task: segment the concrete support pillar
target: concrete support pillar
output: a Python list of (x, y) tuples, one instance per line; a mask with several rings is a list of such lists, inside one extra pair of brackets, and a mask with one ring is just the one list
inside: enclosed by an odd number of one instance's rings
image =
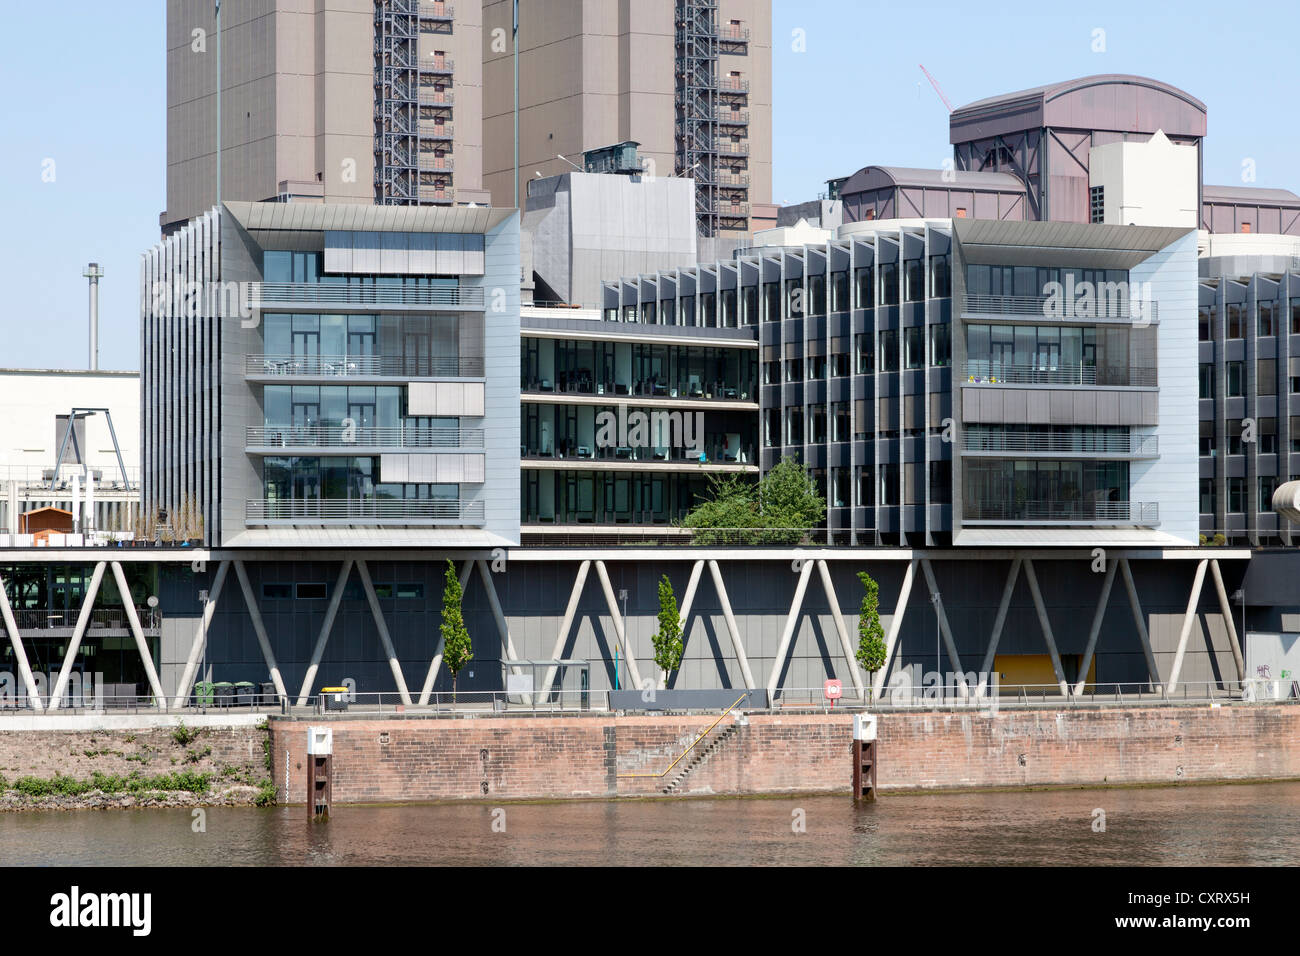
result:
[(858, 699), (864, 701), (864, 685), (853, 646), (840, 610), (837, 594), (834, 588), (828, 565), (825, 559), (818, 559), (817, 563), (820, 576), (831, 610), (832, 616), (845, 658), (847, 667)]
[(1083, 694), (1086, 688), (1087, 676), (1099, 637), (1102, 623), (1108, 605), (1117, 567), (1117, 560), (1108, 561), (1100, 595), (1094, 615), (1084, 653), (1081, 659), (1079, 677), (1074, 690), (1075, 696)]
[(1158, 667), (1150, 640), (1145, 618), (1142, 610), (1129, 563), (1127, 558), (1120, 558), (1120, 571), (1123, 578), (1139, 639), (1148, 668), (1149, 684), (1153, 687), (1160, 682)]
[(365, 561), (359, 559), (356, 564), (379, 635), (383, 649), (388, 658), (391, 670), (394, 676), (396, 686), (403, 705), (410, 707), (412, 700), (385, 620)]
[(1041, 593), (1032, 559), (1025, 559), (1023, 565), (1027, 582), (1029, 586), (1056, 678), (1062, 695), (1068, 694), (1068, 688), (1054, 636)]
[(746, 689), (754, 689), (756, 686), (743, 642), (717, 561), (710, 558), (708, 563), (712, 579), (719, 598), (735, 654), (739, 665)]
[(219, 563), (209, 594), (208, 602), (203, 609), (199, 630), (195, 638), (172, 705), (177, 709), (187, 706), (194, 683), (197, 669), (205, 649), (207, 638), (218, 599), (222, 592), (228, 573), (230, 561), (224, 561)]
[(343, 596), (344, 590), (354, 562), (350, 557), (344, 560), (334, 589), (331, 595), (317, 640), (314, 646), (311, 659), (303, 679), (296, 705), (302, 707), (307, 705), (311, 690)]
[(1218, 560), (1213, 558), (1210, 563), (1210, 568), (1215, 585), (1230, 644), (1239, 681), (1245, 680), (1245, 667), (1241, 639), (1245, 637), (1237, 633), (1233, 612), (1227, 595)]
[(104, 562), (100, 562), (95, 565), (78, 617), (73, 636), (69, 644), (55, 685), (51, 692), (49, 707), (51, 711), (59, 708), (72, 668), (92, 612), (94, 601), (99, 589), (106, 566)]
[(954, 670), (958, 693), (962, 698), (970, 697), (970, 689), (965, 677), (943, 603), (941, 593), (938, 588), (931, 564), (928, 558), (921, 558), (922, 569), (927, 581), (938, 618), (941, 633), (950, 659), (950, 663)]
[(1177, 687), (1185, 654), (1186, 648), (1195, 619), (1205, 576), (1209, 562), (1209, 559), (1201, 559), (1198, 563), (1183, 621), (1175, 656), (1166, 690), (1167, 694), (1172, 695)]
[(19, 666), (20, 674), (27, 692), (28, 701), (33, 710), (40, 712), (44, 709), (29, 663), (21, 637), (4, 585), (4, 581), (0, 577), (0, 618), (3, 622)]
[[(556, 639), (550, 659), (559, 660), (572, 625), (592, 561), (585, 560), (579, 565), (564, 616), (557, 632)], [(549, 665), (541, 684), (537, 689), (539, 693), (538, 701), (544, 701), (551, 691), (551, 686), (557, 670), (556, 665)]]
[(250, 614), (258, 642), (268, 668), (268, 672), (281, 700), (286, 700), (288, 696), (286, 688), (272, 649), (269, 640), (255, 595), (251, 587), (243, 562), (237, 559), (234, 563), (238, 580)]
[(148, 643), (145, 638), (131, 594), (120, 562), (114, 561), (111, 566), (124, 606), (129, 624), (144, 666), (155, 701), (155, 705), (161, 710), (167, 710), (167, 702), (161, 686)]
[(898, 600), (886, 636), (886, 647), (885, 662), (875, 676), (872, 689), (873, 697), (880, 698), (887, 675), (892, 665), (898, 638), (913, 584), (917, 562), (914, 558), (909, 563), (903, 579)]
[[(432, 690), (443, 661), (443, 638), (439, 629), (434, 655), (428, 668), (418, 701), (422, 705), (427, 705), (431, 697)], [(458, 578), (463, 594), (474, 563), (470, 560), (464, 560), (458, 573)]]
[(767, 688), (769, 707), (774, 697), (799, 618), (808, 583), (811, 577), (814, 561), (804, 560), (800, 571), (800, 575), (792, 602), (783, 630), (781, 639), (770, 672)]
[(1023, 561), (1022, 557), (1016, 557), (1012, 562), (1005, 585), (981, 669), (979, 678), (980, 682), (977, 692), (978, 696), (984, 696), (988, 688), (987, 675), (991, 674), (995, 665), (996, 653), (1009, 608), (1009, 604), (1016, 585)]
[(598, 560), (595, 565), (610, 614), (614, 623), (616, 635), (625, 656), (633, 686), (638, 689), (645, 689), (636, 658), (627, 640), (626, 627), (615, 596), (605, 563)]

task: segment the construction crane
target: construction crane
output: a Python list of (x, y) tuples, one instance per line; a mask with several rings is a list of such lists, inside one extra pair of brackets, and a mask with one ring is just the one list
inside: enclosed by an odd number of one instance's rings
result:
[(918, 64), (920, 68), (942, 101), (950, 113), (955, 109), (942, 90), (937, 82), (923, 64)]

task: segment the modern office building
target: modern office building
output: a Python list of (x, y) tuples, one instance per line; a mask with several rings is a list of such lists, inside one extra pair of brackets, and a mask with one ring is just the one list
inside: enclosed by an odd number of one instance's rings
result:
[(159, 218), (165, 234), (206, 213), (217, 201), (217, 81), (221, 79), (221, 199), (245, 201), (420, 205), (489, 204), (482, 177), (482, 0), (339, 0), (323, 5), (277, 0), (222, 5), (220, 74), (214, 5), (208, 0), (167, 0), (167, 208)]
[(485, 46), (484, 176), (496, 204), (509, 204), (517, 186), (521, 204), (536, 170), (547, 176), (569, 169), (562, 156), (576, 163), (583, 152), (628, 141), (637, 142), (646, 170), (658, 176), (680, 175), (696, 180), (696, 220), (702, 237), (741, 235), (770, 224), (776, 211), (771, 207), (771, 0), (675, 0), (655, 3), (540, 0), (519, 5), (519, 182), (514, 184), (513, 0), (484, 0), (484, 34), (505, 40)]
[(181, 510), (201, 516), (201, 540), (214, 545), (408, 544), (488, 547), (518, 543), (519, 275), (517, 213), (484, 207), (455, 209), (230, 202), (185, 226), (145, 255), (142, 272), (142, 371), (145, 507), (152, 514)]
[[(711, 475), (734, 474), (757, 476), (757, 340), (753, 330), (737, 326), (697, 325), (689, 303), (682, 323), (657, 320), (658, 301), (646, 304), (646, 314), (623, 322), (604, 322), (601, 310), (524, 307), (521, 322), (521, 519), (526, 543), (540, 544), (623, 536), (645, 541), (649, 533), (683, 534), (677, 526), (693, 505), (706, 496)], [(669, 281), (691, 286), (698, 280), (695, 268), (672, 271)]]

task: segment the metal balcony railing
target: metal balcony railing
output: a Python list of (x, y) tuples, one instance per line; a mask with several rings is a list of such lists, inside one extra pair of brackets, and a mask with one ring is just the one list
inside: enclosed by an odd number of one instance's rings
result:
[(745, 141), (736, 142), (729, 139), (723, 139), (719, 138), (714, 141), (714, 151), (722, 154), (740, 156), (748, 156), (750, 152), (749, 144)]
[(363, 525), (388, 524), (396, 525), (409, 524), (482, 525), (484, 521), (484, 502), (440, 499), (411, 499), (365, 498), (361, 499), (252, 499), (246, 501), (246, 522), (252, 524), (271, 522), (281, 523), (348, 522)]
[(732, 43), (749, 42), (751, 34), (750, 28), (728, 25), (718, 27), (718, 39), (723, 42)]
[(1117, 368), (1082, 365), (1069, 367), (1043, 367), (1035, 365), (1015, 365), (983, 360), (968, 360), (967, 365), (967, 384), (1023, 384), (1156, 387), (1157, 383), (1157, 369), (1149, 367), (1127, 367)]
[(963, 511), (963, 521), (1069, 522), (1084, 523), (1119, 523), (1146, 526), (1159, 524), (1159, 502), (1105, 501), (1077, 501), (1027, 502), (1023, 503), (967, 501)]
[[(65, 629), (72, 629), (76, 626), (80, 612), (75, 609), (60, 610), (48, 609), (14, 609), (15, 622), (20, 632)], [(105, 629), (126, 630), (131, 627), (125, 608), (92, 609), (87, 626), (91, 629)], [(143, 630), (152, 631), (160, 627), (161, 614), (158, 610), (147, 607), (136, 607), (136, 614)], [(3, 619), (0, 619), (0, 634), (4, 634), (6, 630)]]
[(718, 108), (715, 112), (715, 118), (720, 124), (727, 125), (748, 125), (750, 121), (750, 115), (748, 111), (738, 111)]
[(454, 202), (455, 197), (454, 192), (451, 188), (432, 186), (420, 185), (418, 191), (418, 197), (421, 201), (430, 202)]
[(289, 304), (391, 305), (463, 307), (480, 308), (484, 305), (484, 290), (474, 287), (435, 287), (344, 284), (340, 283), (312, 283), (252, 282), (247, 284), (247, 305), (251, 308), (261, 308), (268, 305)]
[(289, 355), (277, 354), (251, 354), (246, 357), (246, 374), (250, 376), (280, 376), (349, 377), (372, 376), (397, 377), (484, 377), (484, 359), (456, 357)]
[(1158, 438), (1154, 435), (1094, 435), (995, 433), (972, 432), (968, 430), (963, 433), (963, 449), (969, 452), (1028, 452), (1094, 454), (1114, 454), (1140, 456), (1154, 456), (1158, 454)]
[(420, 88), (419, 93), (419, 102), (421, 106), (454, 106), (454, 91), (450, 89), (442, 90), (437, 90), (430, 88)]
[(1008, 315), (1040, 316), (1056, 320), (1065, 318), (1083, 320), (1124, 320), (1154, 322), (1158, 317), (1158, 304), (1154, 302), (1131, 303), (1126, 300), (1116, 301), (1095, 302), (1091, 308), (1080, 312), (1076, 307), (1069, 316), (1061, 314), (1061, 299), (1042, 295), (1028, 296), (968, 294), (962, 311), (966, 312)]
[(395, 426), (287, 425), (246, 426), (246, 445), (251, 446), (274, 447), (321, 447), (347, 449), (359, 446), (430, 449), (480, 449), (484, 447), (484, 430), (407, 425)]
[(424, 72), (441, 73), (450, 73), (454, 72), (454, 58), (447, 56), (435, 57), (429, 57), (423, 64)]
[(438, 156), (431, 154), (420, 154), (418, 161), (418, 169), (422, 172), (444, 172), (449, 173), (454, 171), (454, 157), (446, 155)]
[(750, 204), (746, 203), (731, 203), (723, 201), (716, 204), (715, 211), (721, 216), (727, 218), (747, 218), (750, 214)]
[[(116, 464), (91, 465), (88, 470), (94, 475), (96, 494), (111, 492), (125, 492), (128, 486), (137, 493), (140, 486), (140, 468), (128, 466), (124, 472)], [(10, 481), (18, 482), (20, 493), (31, 491), (50, 491), (50, 484), (54, 477), (55, 469), (51, 467), (20, 465), (0, 466), (0, 486)], [(58, 484), (51, 490), (66, 492), (71, 490), (73, 477), (77, 476), (84, 494), (85, 482), (82, 465), (65, 461), (59, 471)]]
[(452, 140), (454, 136), (454, 124), (450, 123), (436, 124), (426, 120), (419, 123), (419, 136), (424, 139), (443, 140)]
[(750, 84), (748, 80), (736, 77), (719, 77), (716, 85), (716, 89), (722, 92), (736, 92), (747, 93), (750, 88)]
[(454, 20), (454, 8), (453, 4), (436, 0), (423, 0), (419, 4), (419, 15), (420, 19), (443, 20)]
[(728, 172), (719, 172), (714, 175), (713, 180), (714, 184), (720, 187), (746, 188), (750, 186), (750, 176), (747, 174), (743, 174)]

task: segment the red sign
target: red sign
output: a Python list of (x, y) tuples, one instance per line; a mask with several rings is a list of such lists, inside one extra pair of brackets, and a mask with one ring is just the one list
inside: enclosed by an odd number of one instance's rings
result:
[(826, 699), (834, 701), (842, 697), (842, 682), (837, 679), (830, 679), (825, 682), (824, 689), (824, 695)]

